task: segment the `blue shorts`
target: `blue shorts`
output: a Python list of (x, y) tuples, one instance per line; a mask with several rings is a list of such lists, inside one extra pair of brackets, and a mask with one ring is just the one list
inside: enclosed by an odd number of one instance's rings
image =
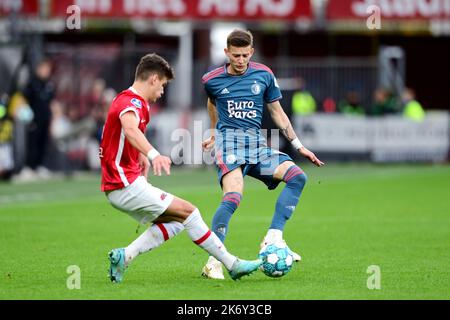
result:
[(275, 189), (282, 180), (274, 179), (273, 174), (276, 168), (282, 163), (286, 161), (293, 161), (289, 155), (268, 147), (259, 147), (257, 154), (260, 155), (256, 158), (253, 157), (249, 162), (249, 157), (236, 157), (235, 155), (225, 151), (223, 153), (219, 152), (216, 155), (216, 164), (218, 171), (218, 181), (222, 187), (222, 178), (229, 172), (241, 166), (243, 175), (244, 176), (248, 175), (261, 181), (266, 184), (269, 190)]

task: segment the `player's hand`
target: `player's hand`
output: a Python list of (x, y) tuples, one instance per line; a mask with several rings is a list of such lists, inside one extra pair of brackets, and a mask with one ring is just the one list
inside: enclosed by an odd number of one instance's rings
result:
[(150, 162), (148, 158), (147, 157), (140, 154), (139, 160), (139, 164), (141, 169), (141, 175), (145, 177), (146, 179), (148, 176), (148, 174), (150, 166)]
[(154, 175), (159, 176), (161, 176), (162, 170), (168, 175), (170, 175), (170, 167), (172, 162), (170, 158), (165, 156), (160, 155), (153, 159), (152, 163), (153, 171)]
[(215, 143), (215, 136), (211, 136), (211, 137), (207, 139), (202, 142), (202, 150), (205, 151), (210, 151), (213, 147)]
[(325, 164), (323, 162), (315, 156), (315, 154), (306, 148), (304, 147), (303, 147), (298, 150), (300, 154), (307, 158), (315, 165), (319, 167), (320, 167)]

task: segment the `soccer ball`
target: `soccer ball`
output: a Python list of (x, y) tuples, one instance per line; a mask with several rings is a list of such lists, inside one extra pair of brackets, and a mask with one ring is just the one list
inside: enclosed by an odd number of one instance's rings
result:
[(291, 251), (284, 242), (279, 242), (265, 246), (260, 250), (259, 254), (259, 258), (263, 260), (263, 264), (261, 265), (260, 270), (265, 274), (270, 277), (281, 277), (288, 273), (291, 269), (293, 264), (293, 257)]

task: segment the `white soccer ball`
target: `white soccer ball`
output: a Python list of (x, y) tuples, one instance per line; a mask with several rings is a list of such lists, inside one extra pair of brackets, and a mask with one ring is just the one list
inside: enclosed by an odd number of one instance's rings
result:
[(267, 245), (262, 248), (259, 253), (259, 258), (263, 259), (263, 263), (260, 268), (263, 273), (270, 277), (279, 277), (283, 276), (288, 273), (291, 269), (293, 264), (293, 258), (291, 250), (287, 246), (284, 242), (280, 242)]

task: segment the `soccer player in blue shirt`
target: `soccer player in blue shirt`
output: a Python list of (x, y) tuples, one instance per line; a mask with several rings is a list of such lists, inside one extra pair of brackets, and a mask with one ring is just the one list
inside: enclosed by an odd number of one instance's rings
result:
[[(215, 147), (215, 159), (218, 170), (218, 178), (223, 191), (223, 198), (213, 218), (212, 231), (224, 242), (227, 233), (229, 221), (240, 203), (244, 188), (244, 176), (249, 175), (265, 183), (270, 190), (275, 189), (281, 181), (285, 182), (285, 186), (276, 203), (272, 222), (268, 231), (262, 242), (261, 247), (265, 245), (283, 240), (283, 229), (296, 207), (307, 179), (306, 175), (293, 161), (288, 155), (268, 147), (261, 133), (261, 123), (264, 105), (266, 104), (271, 117), (283, 135), (299, 153), (319, 167), (325, 164), (310, 151), (302, 145), (295, 132), (279, 101), (282, 97), (276, 78), (270, 69), (265, 65), (250, 61), (254, 51), (252, 34), (248, 31), (236, 29), (227, 38), (227, 46), (224, 51), (230, 63), (213, 70), (203, 76), (202, 80), (208, 97), (207, 106), (213, 135), (202, 143), (203, 150), (208, 151)], [(203, 276), (215, 279), (223, 279), (222, 265), (211, 255), (202, 271)], [(294, 261), (300, 261), (300, 255), (293, 253)]]

